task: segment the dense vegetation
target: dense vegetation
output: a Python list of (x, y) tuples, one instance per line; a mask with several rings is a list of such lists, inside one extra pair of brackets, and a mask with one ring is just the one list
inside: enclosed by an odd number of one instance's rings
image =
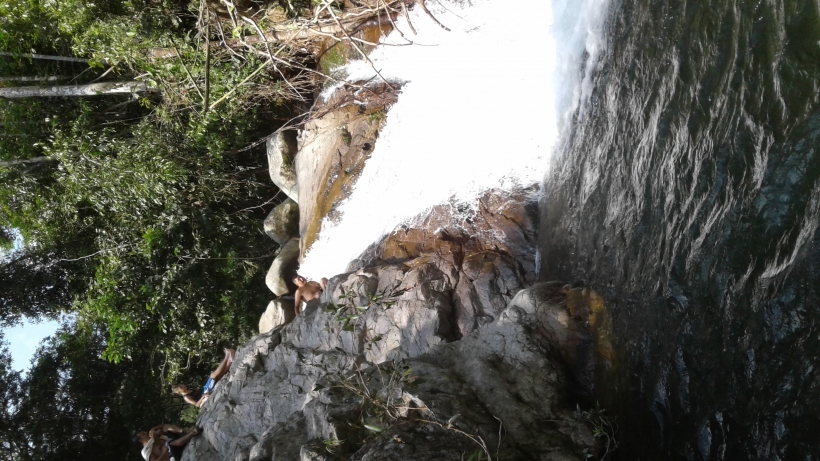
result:
[[(237, 23), (235, 11), (222, 12), (208, 2), (173, 0), (60, 0), (10, 0), (0, 6), (0, 89), (28, 85), (82, 85), (99, 82), (142, 82), (148, 90), (137, 94), (104, 94), (88, 97), (0, 98), (0, 245), (9, 252), (0, 263), (0, 326), (10, 326), (30, 319), (63, 318), (64, 326), (39, 349), (26, 375), (12, 371), (7, 348), (0, 343), (0, 458), (20, 460), (141, 458), (130, 437), (134, 430), (165, 422), (191, 423), (196, 413), (169, 393), (173, 380), (198, 385), (221, 357), (223, 348), (251, 337), (269, 297), (263, 275), (278, 248), (261, 230), (261, 219), (283, 198), (269, 181), (263, 144), (253, 144), (293, 117), (311, 97), (310, 59), (283, 45), (272, 52), (296, 63), (287, 69), (277, 67), (261, 52), (233, 47), (230, 39), (253, 34), (277, 18), (297, 17), (310, 2), (253, 3), (242, 6), (258, 20)], [(64, 61), (33, 58), (32, 53), (83, 59)]]

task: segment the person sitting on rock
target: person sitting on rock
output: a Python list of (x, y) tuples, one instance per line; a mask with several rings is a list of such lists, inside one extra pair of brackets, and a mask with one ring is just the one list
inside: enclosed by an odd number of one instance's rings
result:
[(231, 363), (233, 362), (235, 354), (235, 350), (231, 349), (225, 349), (225, 355), (222, 361), (215, 371), (211, 373), (209, 378), (203, 387), (202, 391), (191, 389), (187, 386), (183, 384), (175, 384), (172, 388), (173, 394), (181, 395), (186, 402), (197, 407), (201, 407), (213, 391), (216, 383), (229, 371)]
[(302, 311), (301, 306), (302, 301), (308, 302), (319, 297), (326, 287), (328, 282), (327, 278), (322, 278), (320, 282), (310, 281), (303, 277), (297, 274), (293, 279), (293, 283), (298, 287), (294, 296), (294, 307), (296, 315), (301, 315)]
[(148, 431), (140, 431), (135, 436), (137, 441), (143, 445), (141, 453), (145, 461), (178, 461), (182, 458), (182, 453), (191, 438), (199, 434), (199, 429), (195, 427), (184, 429), (174, 425), (168, 424), (163, 424), (155, 427)]

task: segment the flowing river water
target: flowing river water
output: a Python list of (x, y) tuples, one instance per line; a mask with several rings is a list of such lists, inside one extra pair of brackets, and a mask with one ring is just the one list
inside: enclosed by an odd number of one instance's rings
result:
[(585, 110), (576, 111), (546, 181), (540, 230), (542, 279), (562, 279), (582, 284), (604, 295), (613, 321), (613, 337), (618, 359), (598, 368), (595, 397), (619, 418), (621, 442), (617, 459), (744, 460), (820, 460), (820, 150), (820, 15), (817, 1), (739, 0), (623, 0), (613, 4), (606, 25), (607, 46), (596, 63), (587, 67), (592, 88)]
[[(415, 45), (378, 48), (370, 57), (384, 77), (405, 85), (352, 195), (341, 207), (341, 220), (323, 223), (319, 239), (306, 255), (301, 271), (315, 278), (337, 274), (377, 238), (413, 216), (454, 197), (467, 202), (483, 189), (544, 181), (540, 233), (541, 280), (565, 280), (591, 288), (603, 296), (612, 322), (613, 359), (600, 361), (592, 397), (619, 419), (616, 460), (820, 460), (820, 186), (820, 92), (820, 6), (817, 1), (741, 0), (521, 0), (427, 1), (434, 15), (453, 31), (446, 32), (415, 8), (411, 15), (417, 37), (403, 18), (396, 24)], [(369, 64), (359, 61), (347, 66), (351, 79), (377, 78)], [(386, 41), (404, 45), (408, 41), (395, 32)]]

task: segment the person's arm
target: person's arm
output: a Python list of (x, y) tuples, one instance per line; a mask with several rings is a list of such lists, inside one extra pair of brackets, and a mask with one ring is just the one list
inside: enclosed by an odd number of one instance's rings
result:
[(200, 398), (194, 405), (199, 408), (207, 401), (210, 395), (211, 394), (203, 394)]
[(183, 395), (183, 397), (184, 401), (192, 405), (199, 407), (199, 401), (193, 399), (190, 395), (186, 394), (187, 395)]
[(301, 286), (300, 288), (296, 290), (294, 297), (294, 306), (295, 314), (297, 315), (301, 315), (301, 311), (302, 293), (301, 294), (302, 289)]
[(178, 434), (183, 432), (183, 428), (180, 427), (172, 424), (165, 424), (161, 426), (162, 428), (162, 433), (169, 432), (177, 433)]

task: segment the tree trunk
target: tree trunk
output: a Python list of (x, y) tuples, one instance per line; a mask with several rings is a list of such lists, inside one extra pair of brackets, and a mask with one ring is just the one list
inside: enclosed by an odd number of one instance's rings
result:
[(0, 56), (6, 56), (36, 59), (51, 60), (58, 61), (75, 62), (86, 63), (90, 60), (83, 58), (67, 57), (50, 55), (34, 54), (22, 53), (4, 52), (0, 52)]
[(46, 156), (36, 157), (27, 159), (23, 159), (6, 161), (0, 161), (0, 167), (5, 167), (18, 165), (25, 164), (38, 163), (50, 161), (57, 161), (54, 158)]
[(20, 76), (18, 77), (0, 77), (0, 82), (9, 81), (31, 82), (50, 81), (54, 81), (69, 78), (65, 76)]
[(55, 97), (84, 96), (106, 95), (115, 94), (128, 94), (151, 91), (144, 82), (130, 81), (132, 82), (109, 82), (80, 85), (42, 87), (38, 86), (20, 87), (0, 88), (0, 98)]

